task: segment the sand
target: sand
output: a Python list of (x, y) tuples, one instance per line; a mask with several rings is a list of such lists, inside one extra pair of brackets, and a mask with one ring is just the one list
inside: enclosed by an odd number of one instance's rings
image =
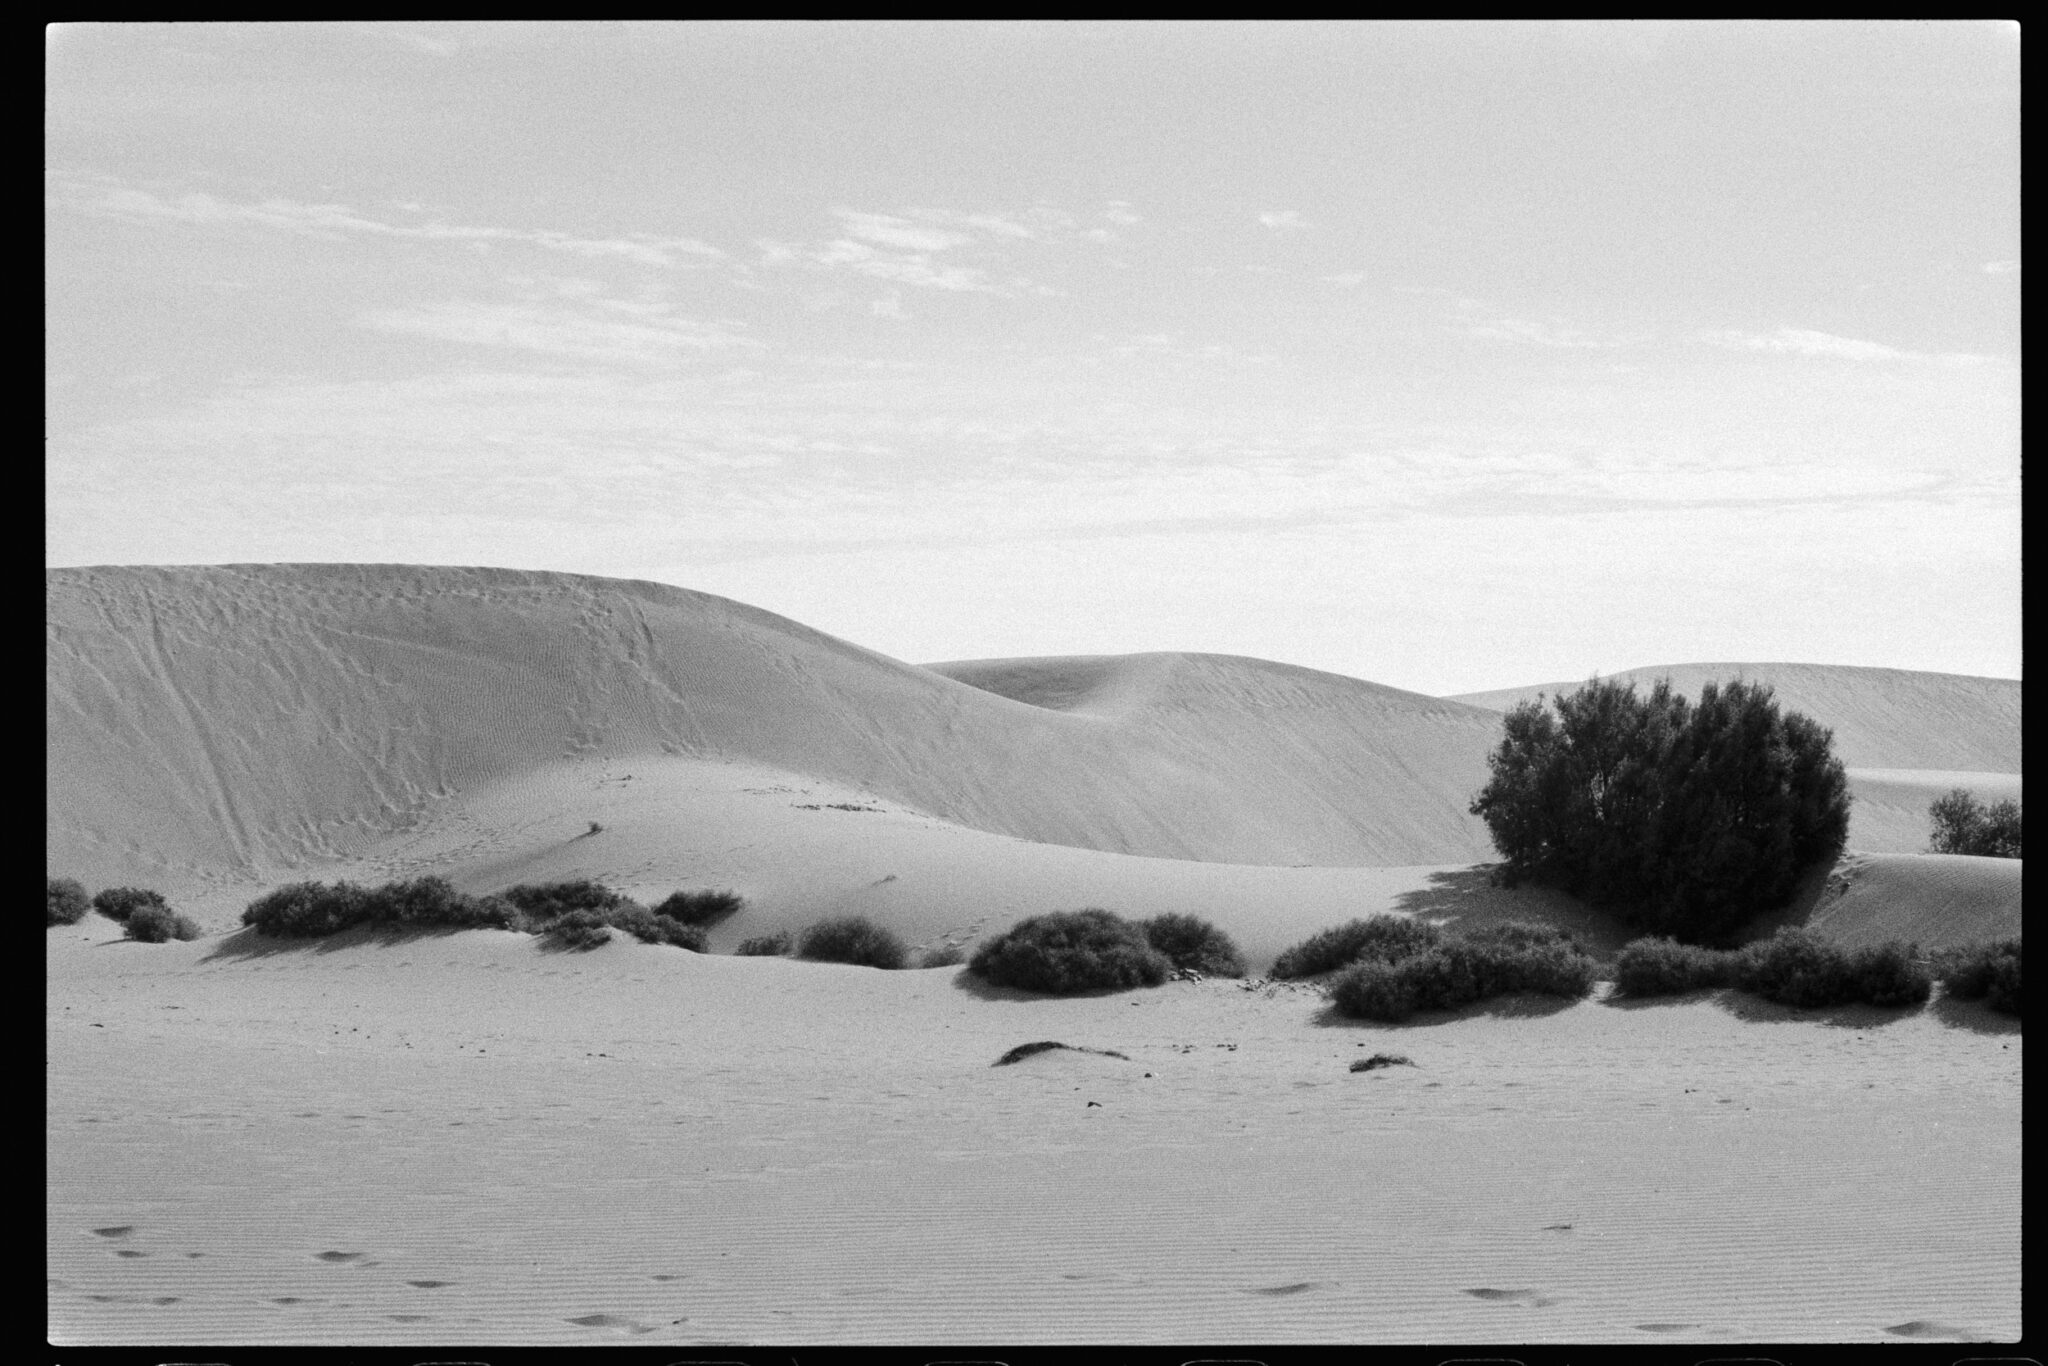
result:
[[(1336, 1021), (1313, 985), (1206, 981), (1060, 1001), (987, 988), (957, 968), (901, 972), (728, 956), (739, 938), (862, 912), (921, 947), (969, 946), (1030, 913), (1081, 906), (1201, 914), (1236, 936), (1256, 973), (1304, 935), (1359, 914), (1419, 914), (1460, 930), (1515, 917), (1567, 926), (1605, 961), (1628, 933), (1565, 896), (1491, 885), (1483, 830), (1466, 813), (1499, 713), (1264, 661), (1189, 654), (905, 664), (735, 602), (659, 585), (504, 571), (373, 565), (50, 571), (48, 832), (52, 875), (159, 887), (209, 931), (194, 944), (130, 945), (103, 919), (48, 932), (48, 1333), (57, 1344), (1329, 1343), (2015, 1341), (2020, 1324), (2020, 1035), (2015, 1021), (1940, 996), (1924, 1011), (1791, 1012), (1726, 992), (1662, 1002), (1509, 1000), (1391, 1028)], [(1912, 808), (1964, 775), (2018, 795), (2018, 752), (1929, 738), (1995, 708), (2000, 688), (1814, 671), (1861, 747), (1853, 847), (1784, 917), (1853, 944), (1903, 936), (1930, 948), (2019, 932), (2019, 863), (1919, 855)], [(731, 887), (748, 899), (701, 956), (621, 940), (583, 955), (493, 930), (281, 944), (236, 929), (249, 897), (292, 877), (382, 879), (431, 872), (471, 890), (588, 875), (649, 901), (680, 887)], [(1008, 1049), (1044, 1039), (1073, 1045), (997, 1069)], [(1349, 1063), (1385, 1050), (1416, 1064), (1353, 1074)]]

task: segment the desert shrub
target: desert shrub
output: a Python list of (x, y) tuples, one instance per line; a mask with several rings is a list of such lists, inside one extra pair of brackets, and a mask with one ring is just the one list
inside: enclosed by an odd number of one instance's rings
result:
[(1931, 853), (2021, 858), (2022, 813), (2020, 802), (2009, 799), (1985, 807), (1966, 789), (1956, 788), (1929, 806), (1931, 828)]
[(1780, 1004), (1808, 1008), (1855, 1004), (1896, 1006), (1925, 1003), (1931, 991), (1931, 973), (1915, 959), (1914, 949), (1897, 941), (1859, 950), (1846, 950), (1807, 930), (1785, 929), (1766, 940), (1750, 946), (1735, 957), (1738, 986)]
[(198, 938), (202, 932), (200, 926), (190, 918), (159, 905), (142, 905), (135, 908), (125, 921), (126, 938), (145, 943), (163, 943), (173, 939), (188, 941)]
[(1165, 955), (1175, 968), (1193, 970), (1206, 975), (1243, 978), (1247, 970), (1242, 955), (1228, 934), (1203, 919), (1188, 914), (1168, 913), (1140, 922), (1145, 936), (1152, 947)]
[(243, 923), (267, 934), (285, 937), (324, 937), (372, 920), (373, 911), (372, 892), (346, 880), (330, 886), (312, 880), (285, 885), (252, 901), (242, 914)]
[(965, 951), (961, 946), (954, 944), (943, 944), (924, 950), (919, 956), (917, 964), (919, 968), (937, 968), (953, 966), (963, 963), (966, 957)]
[(1618, 990), (1629, 996), (1644, 997), (1681, 994), (1697, 990), (1733, 985), (1736, 975), (1736, 959), (1734, 953), (1679, 943), (1668, 937), (1639, 938), (1625, 945), (1617, 955), (1615, 966)]
[(817, 922), (805, 930), (797, 943), (796, 955), (804, 959), (852, 964), (891, 970), (903, 968), (908, 958), (908, 949), (896, 935), (860, 915)]
[(458, 928), (513, 928), (517, 918), (516, 908), (500, 897), (478, 898), (459, 891), (447, 880), (436, 875), (390, 882), (368, 891), (366, 917), (370, 923), (412, 926), (442, 926)]
[(629, 902), (606, 911), (587, 913), (598, 915), (604, 924), (623, 930), (643, 942), (661, 945), (669, 945), (700, 953), (707, 952), (706, 932), (700, 927), (655, 913), (636, 903)]
[(1006, 932), (985, 942), (969, 960), (969, 970), (991, 983), (1052, 994), (1071, 994), (1106, 989), (1160, 985), (1172, 969), (1171, 961), (1149, 943), (1141, 927), (1096, 907), (1070, 912), (1054, 912), (1023, 919)]
[(118, 922), (125, 922), (135, 910), (145, 907), (166, 908), (167, 904), (163, 896), (154, 890), (125, 887), (116, 887), (103, 890), (92, 899), (92, 906), (101, 915)]
[(1694, 943), (1726, 939), (1752, 914), (1788, 903), (1804, 870), (1839, 853), (1847, 836), (1849, 799), (1844, 768), (1831, 752), (1832, 733), (1799, 713), (1780, 714), (1769, 686), (1707, 683), (1693, 705), (1661, 681), (1642, 697), (1631, 683), (1595, 680), (1546, 706), (1542, 698), (1515, 707), (1504, 719), (1505, 736), (1489, 760), (1490, 778), (1469, 809), (1487, 823), (1509, 883), (1526, 878), (1578, 895), (1651, 931)]
[(736, 893), (724, 890), (708, 890), (686, 891), (680, 890), (673, 893), (653, 908), (655, 914), (673, 919), (686, 925), (708, 926), (737, 913), (744, 906), (744, 899)]
[(78, 924), (92, 908), (92, 902), (82, 885), (75, 880), (67, 878), (47, 878), (48, 894), (46, 927)]
[(1491, 927), (1468, 938), (1449, 940), (1392, 961), (1369, 957), (1351, 966), (1332, 981), (1328, 994), (1342, 1014), (1395, 1023), (1418, 1011), (1452, 1009), (1501, 995), (1526, 992), (1577, 998), (1592, 989), (1595, 965), (1570, 936), (1551, 927), (1512, 923)]
[(1429, 921), (1382, 914), (1368, 919), (1354, 919), (1343, 925), (1320, 932), (1284, 951), (1276, 960), (1270, 974), (1276, 978), (1299, 978), (1326, 972), (1365, 959), (1382, 962), (1394, 962), (1436, 946), (1444, 940), (1441, 930)]
[(576, 951), (589, 951), (610, 942), (613, 933), (602, 912), (589, 909), (568, 910), (550, 919), (541, 932), (545, 939), (565, 949)]
[(500, 895), (518, 909), (533, 928), (543, 930), (554, 920), (577, 911), (605, 912), (631, 904), (630, 899), (594, 880), (583, 879), (543, 884), (522, 884), (505, 889)]
[(785, 931), (778, 931), (771, 934), (750, 937), (742, 940), (734, 951), (737, 956), (779, 956), (787, 954), (791, 947), (791, 936)]
[(2016, 1016), (2020, 1015), (2021, 957), (2021, 939), (2015, 938), (1998, 942), (1976, 944), (1945, 953), (1938, 958), (1935, 970), (1944, 982), (1949, 994), (1962, 999), (1982, 999), (1993, 1008)]

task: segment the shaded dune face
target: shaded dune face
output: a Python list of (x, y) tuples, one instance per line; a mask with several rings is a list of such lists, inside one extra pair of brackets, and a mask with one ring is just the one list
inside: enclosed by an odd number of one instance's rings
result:
[[(1465, 863), (1489, 856), (1484, 827), (1466, 812), (1499, 721), (1486, 711), (1312, 671), (1220, 656), (1140, 656), (1062, 675), (1042, 669), (1032, 703), (883, 656), (739, 603), (667, 586), (557, 574), (441, 567), (284, 565), (50, 570), (48, 574), (48, 813), (53, 866), (250, 871), (354, 857), (444, 800), (564, 759), (669, 755), (757, 764), (855, 786), (958, 825), (1039, 842), (1141, 855), (1260, 864), (1390, 865)], [(1047, 706), (1062, 693), (1094, 705)]]

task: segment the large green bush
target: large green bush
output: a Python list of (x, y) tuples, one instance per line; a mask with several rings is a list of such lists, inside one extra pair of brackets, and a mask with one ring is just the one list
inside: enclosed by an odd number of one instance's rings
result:
[(143, 943), (163, 943), (170, 940), (189, 941), (199, 938), (202, 932), (200, 926), (187, 916), (176, 913), (164, 906), (143, 905), (135, 908), (125, 921), (126, 938)]
[(164, 897), (154, 890), (129, 887), (116, 887), (103, 890), (92, 899), (93, 908), (101, 915), (118, 922), (125, 922), (135, 910), (145, 907), (163, 909), (168, 907)]
[(1986, 807), (1967, 789), (1956, 788), (1929, 806), (1931, 828), (1931, 853), (1985, 856), (2018, 859), (2022, 857), (2022, 812), (2020, 802), (2008, 798)]
[(1209, 976), (1244, 977), (1247, 970), (1243, 956), (1228, 934), (1202, 918), (1180, 913), (1167, 913), (1142, 921), (1141, 927), (1150, 945), (1165, 955), (1175, 968), (1195, 971)]
[(78, 924), (92, 908), (92, 902), (82, 885), (73, 878), (48, 878), (47, 927)]
[(1142, 928), (1103, 909), (1089, 908), (1077, 911), (1048, 913), (1020, 920), (1006, 932), (983, 943), (969, 960), (969, 971), (993, 984), (1052, 994), (1073, 994), (1108, 989), (1161, 985), (1173, 967), (1169, 959), (1150, 944)]
[(1356, 919), (1314, 935), (1279, 954), (1270, 973), (1280, 980), (1318, 975), (1363, 960), (1393, 962), (1441, 944), (1444, 935), (1436, 925), (1419, 919), (1381, 914), (1368, 919)]
[(852, 964), (890, 970), (903, 969), (908, 958), (908, 948), (896, 935), (864, 917), (853, 916), (821, 921), (807, 928), (798, 939), (796, 955), (804, 959)]
[(1781, 715), (1768, 685), (1707, 683), (1694, 705), (1660, 681), (1644, 696), (1630, 683), (1595, 680), (1569, 695), (1524, 703), (1506, 714), (1503, 741), (1489, 758), (1490, 779), (1469, 808), (1487, 823), (1509, 882), (1525, 879), (1559, 887), (1651, 930), (1693, 943), (1726, 940), (1754, 913), (1786, 904), (1806, 869), (1839, 853), (1847, 836), (1849, 800), (1844, 769), (1831, 752), (1832, 733), (1797, 712)]

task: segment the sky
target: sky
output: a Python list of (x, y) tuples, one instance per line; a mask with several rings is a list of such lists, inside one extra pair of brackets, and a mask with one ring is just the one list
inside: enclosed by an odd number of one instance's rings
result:
[(46, 30), (46, 564), (356, 561), (520, 567), (652, 580), (738, 599), (906, 661), (1176, 650), (1257, 656), (1440, 695), (1695, 661), (1816, 662), (2020, 677), (2019, 32), (2013, 23), (1539, 23), (63, 24)]

